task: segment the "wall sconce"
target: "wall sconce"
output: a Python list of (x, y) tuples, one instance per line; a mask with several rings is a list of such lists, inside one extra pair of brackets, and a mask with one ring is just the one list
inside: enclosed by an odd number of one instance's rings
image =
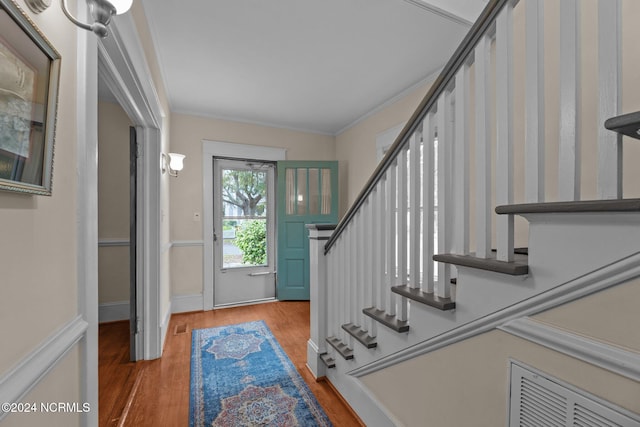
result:
[(161, 165), (162, 173), (168, 172), (170, 176), (176, 177), (178, 176), (178, 172), (182, 170), (184, 166), (184, 158), (187, 156), (177, 153), (167, 153), (169, 154), (161, 153)]
[[(97, 35), (102, 38), (106, 37), (108, 32), (107, 28), (113, 15), (122, 14), (126, 12), (131, 8), (133, 0), (86, 0), (90, 13), (94, 21), (93, 25), (81, 22), (71, 15), (69, 11), (65, 0), (61, 0), (62, 9), (67, 18), (79, 27), (93, 32)], [(51, 0), (26, 0), (26, 3), (33, 12), (38, 13), (42, 12), (50, 6)]]

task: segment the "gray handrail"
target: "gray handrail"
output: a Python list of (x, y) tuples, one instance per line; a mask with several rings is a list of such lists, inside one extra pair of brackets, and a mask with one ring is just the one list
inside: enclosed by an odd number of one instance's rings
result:
[(507, 3), (514, 0), (490, 0), (470, 30), (456, 50), (415, 111), (369, 179), (354, 203), (341, 220), (325, 246), (325, 255), (329, 251), (340, 235), (362, 205), (367, 197), (373, 190), (400, 152), (405, 146), (426, 115), (436, 103), (439, 97), (450, 84), (458, 71), (467, 60), (481, 37), (485, 35), (494, 23), (498, 14)]

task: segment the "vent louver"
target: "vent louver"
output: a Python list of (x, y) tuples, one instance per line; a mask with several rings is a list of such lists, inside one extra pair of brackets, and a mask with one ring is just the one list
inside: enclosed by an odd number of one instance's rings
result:
[(640, 416), (625, 410), (569, 385), (559, 380), (512, 362), (511, 367), (511, 382), (509, 414), (509, 427), (563, 427), (567, 426), (580, 427), (640, 427)]

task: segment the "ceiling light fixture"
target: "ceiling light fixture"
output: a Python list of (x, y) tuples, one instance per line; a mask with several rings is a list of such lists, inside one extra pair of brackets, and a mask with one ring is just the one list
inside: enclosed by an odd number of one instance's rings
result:
[[(102, 38), (106, 37), (108, 33), (107, 27), (109, 24), (113, 15), (117, 15), (125, 13), (131, 8), (133, 0), (86, 0), (89, 11), (94, 21), (92, 24), (87, 24), (80, 21), (73, 16), (69, 11), (65, 0), (61, 0), (62, 9), (67, 18), (79, 27), (93, 32), (97, 35)], [(42, 12), (50, 6), (51, 0), (26, 0), (26, 3), (33, 12), (38, 13)]]

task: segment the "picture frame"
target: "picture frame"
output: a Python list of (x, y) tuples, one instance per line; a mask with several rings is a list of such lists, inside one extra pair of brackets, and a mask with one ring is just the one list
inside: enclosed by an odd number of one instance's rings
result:
[(54, 149), (60, 75), (61, 56), (24, 11), (12, 0), (0, 0), (0, 190), (30, 194), (52, 196), (52, 190)]

